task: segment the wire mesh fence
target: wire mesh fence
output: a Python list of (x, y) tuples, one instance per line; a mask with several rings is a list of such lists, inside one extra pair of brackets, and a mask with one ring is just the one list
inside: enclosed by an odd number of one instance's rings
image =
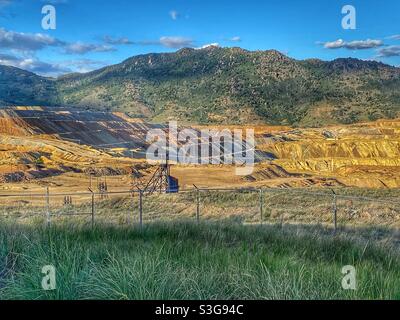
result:
[(317, 191), (293, 189), (197, 189), (183, 190), (178, 193), (159, 193), (147, 194), (140, 191), (126, 191), (95, 193), (89, 192), (63, 194), (52, 193), (47, 188), (42, 194), (0, 194), (0, 218), (25, 222), (35, 221), (50, 224), (64, 221), (82, 223), (90, 225), (99, 224), (124, 225), (140, 225), (153, 222), (186, 220), (193, 221), (228, 221), (246, 224), (316, 224), (335, 229), (348, 226), (364, 226), (368, 225), (400, 228), (400, 203), (392, 199), (370, 198), (339, 194), (331, 190)]
[(337, 201), (338, 211), (338, 222), (339, 226), (347, 226), (368, 225), (394, 227), (400, 227), (400, 203), (390, 201), (363, 199), (348, 197), (339, 197)]
[(234, 221), (242, 223), (258, 223), (262, 222), (261, 217), (262, 219), (261, 211), (262, 207), (260, 201), (261, 200), (259, 191), (254, 189), (241, 189), (237, 190), (223, 189), (213, 190), (199, 190), (200, 198), (200, 213), (201, 220), (215, 221), (216, 220), (225, 220)]
[(196, 211), (196, 192), (189, 190), (181, 193), (143, 195), (143, 222), (166, 221), (173, 221), (185, 219), (195, 219)]
[(334, 225), (334, 199), (332, 194), (326, 193), (293, 192), (287, 189), (279, 189), (275, 190), (271, 189), (264, 193), (264, 206), (265, 208), (264, 221), (283, 224), (309, 224), (330, 225)]

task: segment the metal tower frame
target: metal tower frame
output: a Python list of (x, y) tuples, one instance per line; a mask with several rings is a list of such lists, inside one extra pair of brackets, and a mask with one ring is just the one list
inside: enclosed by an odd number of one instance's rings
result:
[(141, 181), (138, 177), (134, 176), (133, 188), (135, 188), (142, 192), (150, 195), (156, 192), (162, 193), (168, 191), (170, 186), (169, 187), (170, 169), (171, 165), (167, 161), (159, 165), (147, 183)]

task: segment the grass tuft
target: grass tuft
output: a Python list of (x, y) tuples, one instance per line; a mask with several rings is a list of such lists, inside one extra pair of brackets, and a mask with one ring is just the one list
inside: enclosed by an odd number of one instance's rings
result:
[[(13, 225), (4, 223), (0, 225), (0, 299), (206, 299), (400, 299), (400, 261), (398, 245), (395, 240), (376, 243), (376, 235), (366, 229), (346, 230), (335, 236), (324, 228), (307, 226), (288, 226), (284, 227), (269, 225), (262, 226), (248, 225), (203, 223), (199, 225), (181, 222), (177, 223), (162, 223), (146, 225), (142, 230), (136, 227), (96, 226), (93, 230), (84, 226), (65, 224), (50, 227)], [(57, 272), (57, 290), (44, 292), (41, 287), (41, 268), (45, 265), (55, 265)], [(341, 270), (344, 265), (355, 265), (357, 272), (357, 291), (346, 291), (341, 288), (342, 275)]]

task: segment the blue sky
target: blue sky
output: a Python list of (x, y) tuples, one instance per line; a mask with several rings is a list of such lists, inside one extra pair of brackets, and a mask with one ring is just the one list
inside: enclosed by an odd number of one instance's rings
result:
[[(330, 60), (340, 57), (353, 57), (363, 59), (375, 59), (395, 66), (400, 66), (400, 1), (396, 0), (327, 0), (323, 1), (305, 0), (152, 0), (145, 1), (122, 0), (0, 0), (0, 64), (12, 65), (44, 75), (54, 76), (69, 72), (84, 72), (121, 61), (131, 56), (151, 52), (171, 52), (183, 47), (199, 48), (209, 44), (217, 44), (224, 47), (238, 46), (250, 50), (276, 49), (296, 59), (316, 58)], [(47, 4), (51, 4), (56, 8), (57, 30), (44, 30), (41, 25), (42, 7)], [(341, 10), (344, 5), (353, 5), (356, 9), (357, 26), (355, 30), (344, 30), (341, 23), (343, 16)]]

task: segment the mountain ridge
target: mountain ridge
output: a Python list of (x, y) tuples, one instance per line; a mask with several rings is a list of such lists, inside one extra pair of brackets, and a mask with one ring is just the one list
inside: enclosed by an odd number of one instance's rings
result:
[(341, 58), (329, 61), (315, 59), (295, 60), (275, 50), (250, 51), (237, 47), (231, 48), (209, 47), (204, 49), (184, 48), (172, 53), (152, 53), (130, 57), (120, 63), (82, 74), (68, 74), (55, 79), (45, 78), (17, 68), (0, 66), (0, 103), (14, 105), (29, 104), (71, 106), (101, 110), (126, 112), (132, 116), (157, 121), (178, 120), (191, 123), (260, 123), (307, 126), (322, 126), (328, 124), (347, 123), (400, 117), (400, 68), (373, 61), (368, 61), (351, 58)]

